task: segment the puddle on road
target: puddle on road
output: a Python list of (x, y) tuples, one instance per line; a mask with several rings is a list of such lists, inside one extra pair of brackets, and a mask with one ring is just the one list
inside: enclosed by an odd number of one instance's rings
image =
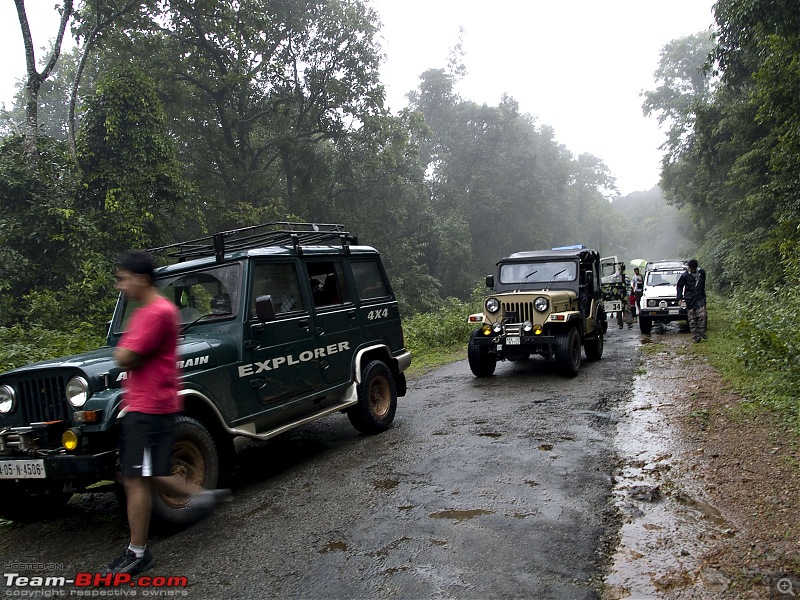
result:
[(609, 600), (628, 598), (663, 598), (665, 593), (697, 584), (703, 585), (706, 592), (711, 592), (718, 584), (723, 590), (727, 582), (717, 580), (719, 574), (701, 564), (705, 541), (729, 534), (730, 527), (714, 507), (702, 501), (697, 490), (681, 489), (672, 477), (670, 471), (677, 467), (681, 449), (664, 411), (673, 405), (671, 391), (674, 387), (671, 382), (681, 376), (680, 372), (655, 365), (647, 365), (647, 374), (635, 376), (632, 396), (619, 421), (615, 443), (620, 460), (615, 475), (614, 497), (623, 519), (619, 542), (605, 586), (604, 599)]
[(493, 514), (494, 511), (482, 509), (473, 509), (471, 510), (446, 510), (430, 514), (429, 518), (436, 518), (453, 519), (460, 522), (471, 519), (478, 516), (490, 514)]

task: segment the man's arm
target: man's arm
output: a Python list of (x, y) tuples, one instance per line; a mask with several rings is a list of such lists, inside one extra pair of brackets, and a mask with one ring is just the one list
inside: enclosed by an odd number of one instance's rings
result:
[(676, 284), (677, 300), (680, 301), (683, 297), (683, 293), (685, 285), (685, 274), (682, 274), (679, 278)]
[(117, 347), (114, 351), (114, 359), (120, 367), (127, 370), (135, 368), (139, 366), (143, 363), (143, 357), (135, 352), (123, 347)]

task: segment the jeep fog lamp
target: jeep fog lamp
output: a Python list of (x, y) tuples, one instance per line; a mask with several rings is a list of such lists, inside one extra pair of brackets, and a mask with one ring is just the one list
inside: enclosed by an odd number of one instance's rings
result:
[(533, 324), (529, 321), (525, 321), (522, 326), (523, 331), (527, 333), (531, 332), (533, 328)]
[(495, 298), (488, 298), (485, 303), (485, 307), (488, 312), (493, 314), (498, 312), (500, 308), (500, 302)]
[(80, 376), (76, 376), (68, 381), (66, 387), (66, 396), (68, 401), (72, 406), (77, 408), (83, 406), (89, 398), (89, 386), (87, 380)]
[(538, 325), (538, 324), (533, 327), (533, 331), (534, 335), (541, 335), (543, 331), (543, 329), (542, 325)]
[(548, 309), (549, 303), (547, 297), (537, 297), (534, 301), (534, 308), (539, 312), (544, 312)]
[(0, 414), (9, 414), (14, 410), (16, 403), (16, 395), (14, 389), (8, 385), (2, 385), (0, 388)]
[(485, 324), (482, 329), (482, 333), (487, 336), (491, 334), (492, 330), (491, 326), (487, 324)]
[(501, 333), (502, 331), (502, 325), (499, 321), (492, 324), (492, 331), (495, 333)]
[(64, 448), (70, 451), (75, 450), (79, 446), (81, 435), (80, 431), (76, 428), (68, 428), (62, 435), (61, 441)]

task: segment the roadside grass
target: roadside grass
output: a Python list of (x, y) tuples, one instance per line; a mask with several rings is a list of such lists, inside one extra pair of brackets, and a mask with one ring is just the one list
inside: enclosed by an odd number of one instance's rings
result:
[(729, 384), (745, 400), (735, 409), (742, 416), (755, 412), (767, 412), (796, 434), (800, 435), (800, 407), (796, 391), (800, 385), (800, 369), (788, 369), (786, 350), (777, 343), (781, 332), (766, 330), (776, 319), (769, 315), (777, 310), (775, 306), (765, 307), (755, 302), (745, 303), (711, 294), (708, 298), (708, 340), (690, 347), (688, 353), (706, 356), (711, 364), (718, 369)]
[(467, 322), (468, 315), (479, 310), (469, 303), (465, 303), (453, 298), (448, 298), (440, 308), (434, 312), (416, 314), (403, 318), (403, 324), (406, 346), (412, 355), (412, 364), (406, 375), (411, 378), (421, 375), (439, 366), (466, 358), (466, 353), (469, 337), (475, 327)]

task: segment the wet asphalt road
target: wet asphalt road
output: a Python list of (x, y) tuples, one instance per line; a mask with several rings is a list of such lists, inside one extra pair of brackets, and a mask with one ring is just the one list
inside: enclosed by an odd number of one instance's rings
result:
[[(612, 497), (616, 410), (629, 393), (636, 360), (637, 331), (609, 329), (603, 361), (584, 363), (577, 379), (564, 379), (540, 358), (522, 363), (500, 363), (493, 378), (475, 379), (464, 360), (410, 381), (408, 395), (400, 400), (394, 428), (378, 436), (360, 436), (340, 414), (266, 442), (238, 442), (238, 466), (232, 482), (235, 498), (208, 519), (182, 532), (154, 534), (149, 545), (158, 563), (146, 575), (187, 576), (189, 598), (597, 598), (608, 552), (612, 551), (618, 523)], [(127, 527), (111, 494), (73, 497), (63, 517), (33, 524), (0, 524), (0, 561), (6, 573), (11, 562), (52, 563), (40, 574), (72, 576), (77, 571), (98, 571), (127, 545)]]

